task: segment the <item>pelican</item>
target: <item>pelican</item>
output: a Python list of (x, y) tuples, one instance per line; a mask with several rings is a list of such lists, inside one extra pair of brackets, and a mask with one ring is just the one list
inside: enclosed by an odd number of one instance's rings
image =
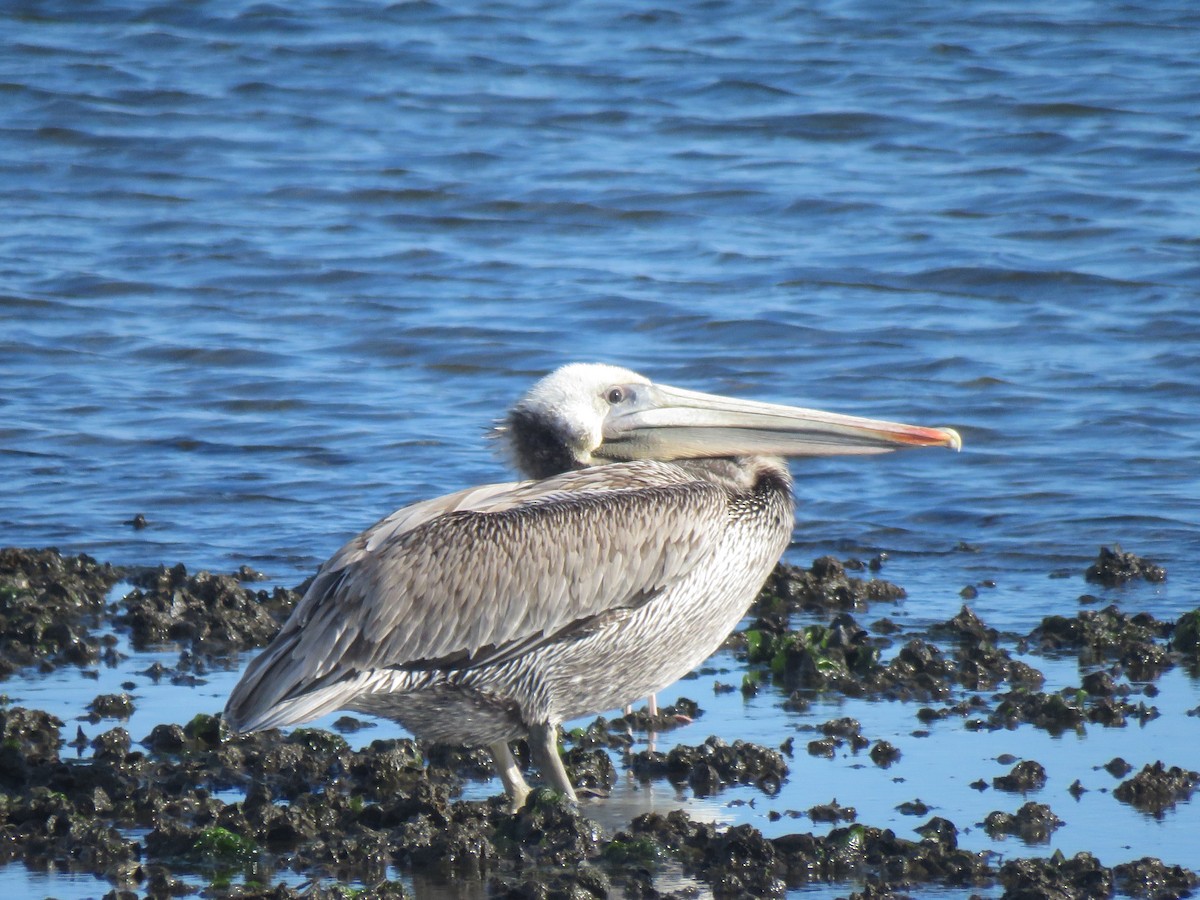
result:
[(401, 508), (352, 539), (323, 565), (279, 634), (250, 664), (228, 699), (223, 719), (236, 733), (299, 724), (342, 708), (395, 720), (421, 740), (488, 747), (514, 812), (531, 792), (508, 744), (527, 737), (534, 762), (546, 783), (573, 800), (577, 797), (556, 748), (560, 722), (605, 711), (660, 692), (706, 659), (738, 624), (789, 541), (794, 522), (791, 478), (784, 457), (880, 453), (907, 446), (962, 447), (959, 435), (950, 428), (927, 428), (706, 394), (653, 383), (635, 372), (603, 364), (571, 364), (539, 380), (495, 430), (528, 480), (475, 487)]

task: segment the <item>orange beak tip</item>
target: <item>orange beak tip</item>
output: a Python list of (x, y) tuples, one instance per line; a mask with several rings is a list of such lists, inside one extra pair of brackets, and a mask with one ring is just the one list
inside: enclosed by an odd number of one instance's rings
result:
[(957, 452), (961, 451), (963, 443), (960, 435), (957, 430), (947, 427), (940, 427), (936, 429), (946, 435), (945, 446)]

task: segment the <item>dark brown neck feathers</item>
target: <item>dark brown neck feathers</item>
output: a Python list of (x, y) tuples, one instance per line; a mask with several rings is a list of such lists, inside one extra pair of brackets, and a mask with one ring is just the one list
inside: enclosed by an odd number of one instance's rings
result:
[(570, 437), (565, 435), (543, 416), (519, 407), (512, 410), (507, 419), (508, 438), (515, 463), (522, 473), (530, 478), (539, 480), (583, 467), (571, 449)]

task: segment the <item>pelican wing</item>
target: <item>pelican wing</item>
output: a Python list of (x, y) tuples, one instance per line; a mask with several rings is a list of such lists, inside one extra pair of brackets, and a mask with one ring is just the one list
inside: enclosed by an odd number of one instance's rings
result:
[(402, 509), (353, 539), (322, 567), (295, 612), (269, 647), (254, 660), (229, 699), (225, 717), (234, 728), (246, 731), (308, 720), (344, 705), (371, 672), (395, 668), (419, 670), (476, 665), (525, 649), (610, 610), (638, 606), (687, 573), (716, 541), (728, 501), (722, 488), (692, 479), (670, 463), (648, 461), (597, 467), (540, 481), (480, 487)]

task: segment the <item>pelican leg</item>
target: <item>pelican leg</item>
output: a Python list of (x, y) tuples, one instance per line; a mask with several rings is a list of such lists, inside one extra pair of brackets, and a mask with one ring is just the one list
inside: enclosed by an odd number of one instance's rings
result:
[(549, 723), (537, 723), (530, 728), (529, 743), (533, 757), (549, 786), (565, 795), (572, 801), (577, 801), (577, 796), (565, 769), (557, 748), (557, 726)]
[[(647, 713), (651, 716), (658, 716), (658, 711), (657, 700), (655, 694), (650, 694), (647, 698)], [(626, 704), (623, 708), (623, 714), (627, 719), (633, 712), (633, 704)]]
[(507, 742), (500, 741), (490, 745), (489, 749), (492, 754), (496, 771), (502, 782), (510, 801), (510, 812), (516, 812), (523, 806), (531, 790), (524, 778), (512, 754)]
[(647, 734), (647, 748), (652, 754), (655, 750), (655, 742), (657, 734), (653, 720), (658, 714), (657, 698), (655, 694), (650, 694), (647, 699), (647, 713), (651, 720), (650, 728)]

